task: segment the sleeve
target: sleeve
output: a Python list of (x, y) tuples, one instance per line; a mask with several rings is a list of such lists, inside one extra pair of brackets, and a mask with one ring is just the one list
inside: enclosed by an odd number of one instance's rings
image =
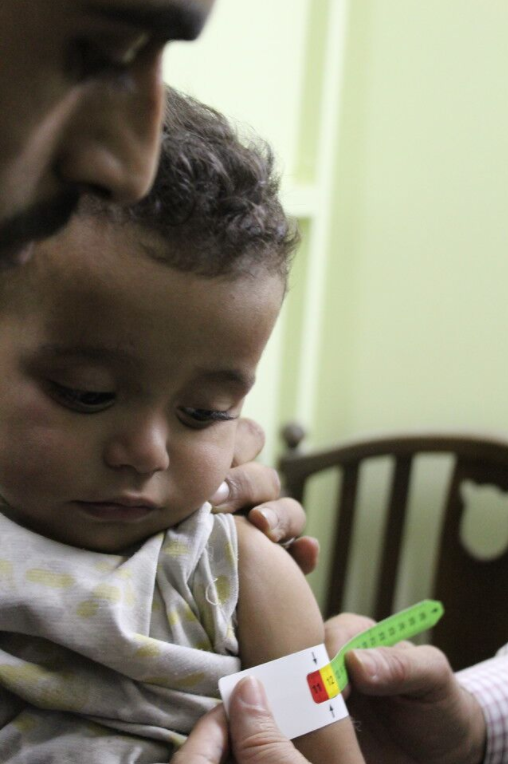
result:
[(474, 695), (482, 708), (486, 722), (487, 736), (487, 746), (484, 764), (508, 764), (508, 644), (494, 658), (462, 671), (457, 674), (458, 681), (464, 688)]

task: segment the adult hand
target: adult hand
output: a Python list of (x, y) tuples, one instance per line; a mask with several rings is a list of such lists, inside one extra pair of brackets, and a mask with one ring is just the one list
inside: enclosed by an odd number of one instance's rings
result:
[(264, 446), (265, 438), (262, 428), (250, 419), (243, 418), (238, 421), (238, 426), (233, 465), (225, 480), (210, 500), (215, 509), (222, 512), (234, 512), (240, 509), (251, 508), (247, 518), (274, 542), (292, 542), (288, 549), (304, 573), (311, 572), (316, 565), (319, 547), (315, 539), (304, 537), (292, 540), (302, 532), (305, 525), (305, 514), (300, 504), (291, 498), (280, 497), (281, 486), (277, 472), (273, 469), (254, 461)]
[(199, 720), (185, 743), (171, 759), (171, 764), (224, 764), (228, 762), (232, 764), (231, 760), (227, 758), (229, 750), (227, 721), (222, 704)]
[(227, 724), (222, 705), (215, 709), (200, 720), (184, 745), (172, 759), (172, 764), (248, 764), (310, 764), (279, 731), (268, 708), (265, 692), (261, 684), (249, 676), (237, 685), (231, 699), (230, 714), (230, 729), (232, 758), (228, 758), (228, 739)]
[[(485, 723), (481, 708), (473, 696), (460, 686), (444, 654), (434, 647), (401, 643), (395, 647), (351, 651), (346, 658), (350, 682), (348, 708), (357, 725), (358, 739), (367, 764), (480, 764), (484, 758), (486, 738)], [(330, 655), (334, 655), (351, 637), (373, 624), (372, 620), (350, 614), (341, 614), (326, 623), (326, 640)]]

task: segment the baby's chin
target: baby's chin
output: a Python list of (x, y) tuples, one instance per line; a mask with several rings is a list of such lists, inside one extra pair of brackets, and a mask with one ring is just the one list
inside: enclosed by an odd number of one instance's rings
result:
[(54, 541), (76, 548), (102, 554), (128, 556), (135, 552), (144, 543), (149, 539), (167, 531), (190, 517), (197, 509), (187, 507), (179, 511), (169, 512), (165, 509), (136, 507), (119, 507), (115, 505), (100, 504), (90, 504), (83, 502), (71, 502), (72, 506), (67, 506), (65, 513), (61, 512), (50, 517), (40, 517), (34, 512), (18, 508), (0, 495), (0, 513), (17, 524), (31, 531)]
[(95, 535), (88, 533), (82, 533), (58, 534), (58, 538), (49, 535), (50, 538), (70, 546), (96, 553), (120, 556), (129, 556), (137, 550), (145, 541), (163, 532), (159, 530), (146, 531), (135, 534), (131, 533), (127, 534), (116, 532), (112, 529), (102, 529), (102, 533)]
[(0, 508), (0, 512), (17, 524), (39, 535), (67, 546), (102, 554), (127, 556), (133, 553), (148, 539), (162, 531), (148, 531), (126, 534), (112, 528), (101, 528), (99, 532), (90, 532), (90, 528), (80, 532), (79, 528), (52, 528), (14, 511), (2, 504)]

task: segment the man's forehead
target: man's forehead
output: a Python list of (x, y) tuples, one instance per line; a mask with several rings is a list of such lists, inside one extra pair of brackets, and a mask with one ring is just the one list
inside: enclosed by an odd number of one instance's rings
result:
[(87, 14), (108, 20), (126, 24), (148, 31), (170, 40), (178, 39), (191, 40), (198, 36), (214, 3), (214, 0), (81, 0), (82, 7)]

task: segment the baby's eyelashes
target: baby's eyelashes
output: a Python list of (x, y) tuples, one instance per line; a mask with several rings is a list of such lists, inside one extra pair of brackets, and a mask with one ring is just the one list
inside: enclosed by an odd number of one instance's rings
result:
[(115, 401), (116, 397), (116, 393), (107, 391), (100, 391), (84, 390), (70, 387), (51, 380), (49, 382), (49, 392), (52, 398), (62, 405), (81, 413), (95, 413), (109, 408)]
[(187, 407), (183, 406), (179, 408), (180, 418), (183, 424), (198, 429), (217, 422), (229, 422), (237, 419), (238, 415), (234, 414), (229, 411), (222, 411), (218, 410)]

